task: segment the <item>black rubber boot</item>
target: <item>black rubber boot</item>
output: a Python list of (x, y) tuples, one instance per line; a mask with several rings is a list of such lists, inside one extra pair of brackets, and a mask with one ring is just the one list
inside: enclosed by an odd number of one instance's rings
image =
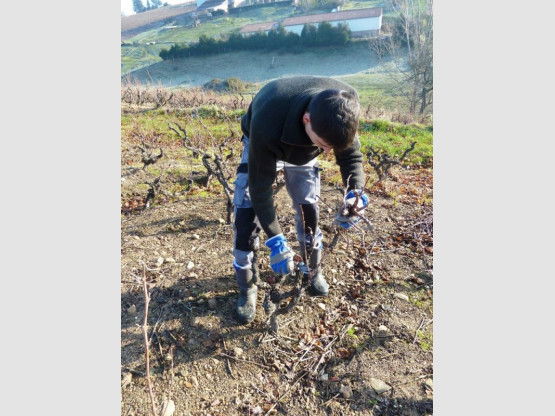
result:
[(318, 266), (318, 270), (315, 276), (313, 277), (309, 292), (312, 296), (327, 296), (329, 292), (329, 286), (321, 272), (322, 268), (321, 261), (321, 249), (313, 249), (310, 256), (308, 264), (310, 270), (314, 270)]
[(255, 316), (256, 310), (257, 293), (258, 289), (256, 285), (254, 285), (252, 277), (253, 275), (251, 268), (247, 269), (236, 269), (236, 280), (239, 287), (239, 293), (236, 305), (235, 312), (237, 320), (242, 324), (246, 324), (253, 321)]

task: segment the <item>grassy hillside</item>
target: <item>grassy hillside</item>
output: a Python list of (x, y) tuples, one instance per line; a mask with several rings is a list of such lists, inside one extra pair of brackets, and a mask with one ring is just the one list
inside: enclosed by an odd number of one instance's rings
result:
[[(247, 83), (262, 84), (280, 77), (295, 75), (311, 75), (330, 76), (344, 81), (352, 85), (360, 92), (361, 104), (365, 109), (369, 106), (374, 109), (383, 108), (392, 111), (402, 111), (406, 105), (396, 94), (391, 77), (369, 48), (365, 41), (346, 48), (314, 48), (304, 53), (298, 54), (278, 52), (250, 52), (244, 51), (201, 57), (195, 57), (159, 62), (131, 72), (123, 81), (144, 85), (160, 85), (173, 88), (185, 88), (201, 86), (214, 79), (239, 78)], [(156, 45), (149, 47), (155, 49)]]
[[(371, 50), (366, 40), (355, 40), (347, 47), (311, 48), (302, 53), (288, 53), (281, 51), (236, 52), (202, 57), (194, 57), (164, 61), (159, 56), (160, 51), (174, 44), (195, 42), (203, 35), (214, 38), (220, 38), (250, 23), (270, 21), (280, 21), (293, 14), (298, 15), (300, 10), (289, 6), (270, 6), (231, 15), (226, 15), (203, 21), (199, 26), (193, 27), (191, 19), (182, 15), (165, 20), (165, 24), (146, 30), (127, 40), (121, 49), (121, 72), (123, 81), (145, 85), (159, 85), (171, 88), (187, 88), (201, 86), (215, 79), (239, 78), (248, 84), (261, 85), (275, 78), (294, 75), (318, 75), (335, 77), (352, 85), (360, 92), (362, 108), (376, 116), (391, 119), (394, 112), (403, 113), (407, 104), (397, 94), (389, 69), (382, 65)], [(342, 10), (372, 7), (384, 7), (385, 1), (370, 0), (348, 2), (342, 6)], [(313, 9), (302, 13), (311, 14), (330, 11)]]
[[(275, 6), (249, 10), (236, 14), (216, 17), (202, 22), (199, 26), (194, 27), (190, 18), (185, 14), (192, 8), (188, 5), (166, 7), (127, 17), (122, 17), (122, 37), (127, 45), (122, 46), (121, 63), (122, 74), (126, 74), (132, 71), (161, 61), (158, 55), (162, 48), (168, 48), (175, 43), (186, 43), (197, 42), (200, 36), (203, 35), (217, 39), (226, 36), (248, 24), (272, 21), (283, 21), (286, 17), (330, 12), (329, 8), (304, 10), (290, 6)], [(342, 6), (342, 10), (374, 7), (383, 7), (384, 1), (375, 0), (347, 2)]]

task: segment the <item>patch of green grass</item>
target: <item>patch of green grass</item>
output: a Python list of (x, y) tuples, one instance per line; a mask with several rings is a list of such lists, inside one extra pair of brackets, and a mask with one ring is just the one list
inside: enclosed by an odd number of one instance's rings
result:
[(380, 72), (371, 72), (370, 70), (365, 73), (360, 73), (352, 75), (342, 76), (336, 77), (339, 79), (353, 86), (359, 93), (361, 108), (364, 112), (370, 105), (373, 108), (382, 108), (395, 109), (404, 105), (402, 97), (395, 96), (395, 85), (390, 75)]
[(418, 292), (414, 294), (416, 295), (410, 297), (410, 302), (419, 308), (428, 312), (433, 315), (433, 299), (428, 296), (425, 292)]
[(425, 332), (418, 329), (417, 333), (420, 347), (425, 351), (427, 351), (433, 348), (433, 333), (429, 332)]
[(392, 156), (401, 157), (407, 148), (409, 148), (412, 142), (416, 142), (414, 150), (410, 152), (404, 160), (404, 164), (420, 164), (424, 166), (430, 166), (433, 160), (433, 127), (415, 124), (405, 125), (382, 120), (362, 120), (360, 123), (359, 136), (361, 143), (361, 150), (365, 155), (369, 150), (370, 145), (376, 151), (380, 153), (385, 152)]
[(137, 45), (135, 46), (127, 46), (121, 48), (121, 73), (124, 74), (142, 67), (151, 65), (162, 61), (159, 55), (160, 51), (168, 45)]

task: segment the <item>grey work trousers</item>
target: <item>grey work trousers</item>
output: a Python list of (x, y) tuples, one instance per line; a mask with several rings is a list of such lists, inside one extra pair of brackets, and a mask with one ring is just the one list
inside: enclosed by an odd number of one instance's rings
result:
[[(318, 198), (320, 194), (320, 180), (317, 159), (315, 158), (306, 164), (299, 166), (280, 161), (277, 164), (277, 171), (283, 169), (285, 182), (287, 191), (292, 201), (292, 205), (295, 211), (295, 219), (297, 239), (302, 249), (303, 243), (310, 244), (317, 249), (321, 247), (323, 235), (319, 227), (315, 226), (312, 242), (310, 236), (306, 235), (301, 212), (300, 203), (304, 206), (303, 212), (305, 217), (310, 216), (314, 217), (317, 225), (319, 211), (318, 204)], [(248, 241), (252, 236), (255, 248), (259, 243), (258, 235), (261, 228), (252, 208), (248, 184), (248, 173), (240, 173), (236, 176), (233, 202), (234, 206), (234, 220), (233, 224), (234, 238), (234, 268), (246, 269), (251, 267), (253, 255), (252, 250), (248, 249), (249, 245)], [(241, 163), (248, 163), (249, 139), (244, 135), (242, 139), (244, 145)]]

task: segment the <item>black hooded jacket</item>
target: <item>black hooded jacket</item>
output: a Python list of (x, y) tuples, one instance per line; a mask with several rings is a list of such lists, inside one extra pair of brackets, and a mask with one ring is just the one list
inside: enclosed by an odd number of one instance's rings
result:
[[(265, 85), (254, 98), (241, 122), (242, 132), (249, 138), (248, 181), (252, 207), (269, 239), (281, 232), (274, 206), (272, 185), (276, 177), (276, 162), (280, 160), (296, 165), (304, 165), (323, 152), (310, 139), (306, 133), (302, 118), (312, 98), (323, 90), (330, 89), (339, 89), (348, 91), (358, 96), (356, 90), (348, 84), (326, 77), (298, 76), (275, 80)], [(337, 164), (339, 165), (344, 185), (349, 177), (349, 189), (360, 189), (364, 186), (363, 157), (357, 135), (351, 146), (345, 150), (335, 155)]]

